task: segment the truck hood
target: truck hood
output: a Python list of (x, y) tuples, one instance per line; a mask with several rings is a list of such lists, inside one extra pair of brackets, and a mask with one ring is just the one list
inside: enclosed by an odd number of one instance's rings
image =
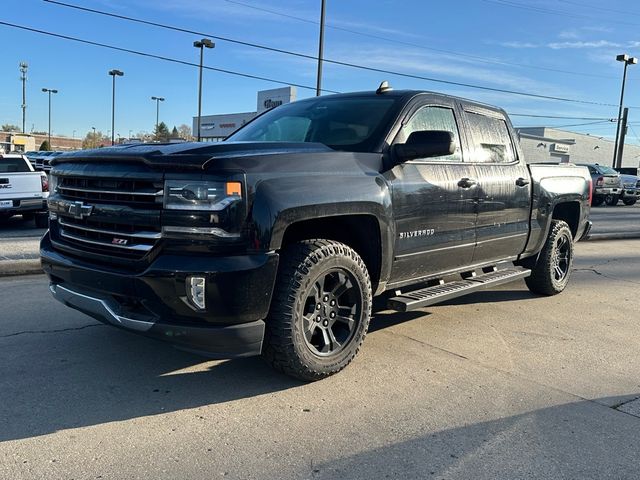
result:
[(268, 157), (276, 155), (304, 154), (335, 152), (324, 144), (314, 143), (252, 142), (221, 142), (210, 144), (194, 142), (151, 144), (139, 144), (118, 146), (67, 153), (55, 158), (51, 163), (53, 166), (65, 163), (82, 161), (87, 162), (141, 162), (152, 168), (174, 168), (190, 170), (205, 170), (211, 168), (215, 168), (216, 160), (233, 158), (250, 157)]

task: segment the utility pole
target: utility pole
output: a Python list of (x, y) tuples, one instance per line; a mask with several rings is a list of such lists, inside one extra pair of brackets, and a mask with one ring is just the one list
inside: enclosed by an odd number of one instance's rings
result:
[(22, 103), (21, 107), (22, 111), (22, 134), (26, 133), (26, 85), (28, 65), (26, 62), (20, 62), (19, 66), (21, 74), (22, 88)]
[(622, 80), (621, 93), (619, 107), (619, 111), (617, 121), (617, 127), (615, 140), (614, 147), (613, 158), (613, 162), (612, 167), (615, 168), (617, 164), (617, 154), (620, 131), (621, 113), (622, 115), (623, 104), (627, 70), (628, 65), (634, 65), (638, 63), (638, 59), (630, 56), (626, 54), (616, 55), (616, 60), (624, 63), (623, 77)]
[(321, 96), (322, 77), (323, 57), (324, 34), (325, 18), (325, 0), (321, 0), (321, 9), (320, 28), (318, 62), (317, 73), (316, 96)]
[(613, 167), (620, 169), (622, 166), (622, 160), (624, 147), (625, 137), (627, 132), (628, 114), (628, 107), (625, 107), (623, 113), (622, 120), (620, 128), (620, 135), (617, 154), (616, 159), (616, 165)]

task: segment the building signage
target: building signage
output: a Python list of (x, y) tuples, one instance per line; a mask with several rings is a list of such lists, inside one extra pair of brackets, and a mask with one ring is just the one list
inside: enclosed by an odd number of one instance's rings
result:
[(553, 150), (554, 152), (563, 153), (569, 153), (570, 150), (569, 145), (555, 143), (554, 145), (553, 143)]
[(290, 103), (296, 100), (297, 93), (295, 87), (285, 87), (282, 88), (259, 91), (257, 95), (257, 113), (261, 113), (265, 111), (284, 104)]

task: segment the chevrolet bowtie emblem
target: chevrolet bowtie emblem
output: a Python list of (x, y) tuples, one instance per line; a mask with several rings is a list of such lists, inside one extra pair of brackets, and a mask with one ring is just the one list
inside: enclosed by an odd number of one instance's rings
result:
[(68, 213), (77, 219), (82, 219), (86, 217), (90, 216), (93, 210), (93, 205), (86, 205), (82, 202), (73, 202), (67, 206), (68, 210)]

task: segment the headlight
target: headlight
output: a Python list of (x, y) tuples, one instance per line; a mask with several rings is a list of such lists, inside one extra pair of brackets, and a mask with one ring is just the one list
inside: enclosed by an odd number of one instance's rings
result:
[(49, 192), (52, 194), (56, 193), (56, 191), (58, 184), (58, 177), (57, 175), (49, 174), (48, 178), (49, 184)]
[(174, 180), (165, 180), (165, 189), (164, 205), (165, 209), (221, 211), (233, 203), (242, 199), (242, 192), (240, 182), (224, 182), (202, 181)]

